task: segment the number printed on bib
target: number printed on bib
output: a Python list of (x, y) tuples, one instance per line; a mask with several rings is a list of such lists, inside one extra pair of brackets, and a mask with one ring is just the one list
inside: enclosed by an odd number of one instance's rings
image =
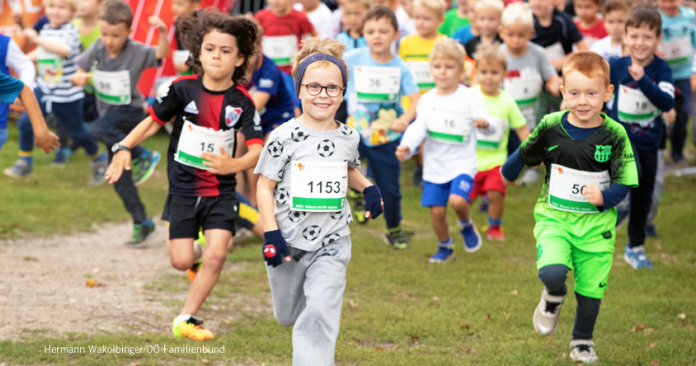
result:
[(639, 89), (633, 89), (621, 84), (620, 83), (618, 93), (618, 111), (619, 119), (623, 122), (638, 123), (642, 126), (647, 126), (654, 118), (658, 116), (660, 112)]
[(596, 206), (588, 202), (588, 199), (582, 194), (584, 189), (589, 185), (595, 185), (599, 186), (600, 190), (606, 190), (610, 185), (610, 177), (608, 171), (596, 172), (586, 172), (569, 168), (556, 164), (552, 164), (549, 187), (549, 195), (548, 204), (554, 208), (563, 211), (582, 213), (595, 213), (599, 212)]
[(131, 85), (130, 74), (128, 70), (112, 72), (93, 70), (93, 80), (97, 98), (105, 103), (115, 105), (129, 105), (131, 102)]
[(467, 144), (469, 143), (473, 120), (469, 117), (467, 113), (461, 113), (436, 110), (427, 116), (427, 121), (428, 135), (432, 140), (444, 143), (453, 144)]
[(667, 42), (663, 41), (661, 45), (664, 56), (665, 61), (671, 66), (675, 66), (687, 63), (690, 57), (693, 52), (693, 48), (691, 42), (690, 37), (683, 37), (678, 39), (669, 41)]
[(509, 130), (509, 124), (508, 119), (496, 117), (492, 117), (489, 119), (489, 123), (496, 123), (496, 128), (495, 132), (489, 135), (485, 135), (479, 131), (476, 135), (477, 139), (477, 149), (488, 150), (498, 150), (505, 135), (505, 132)]
[(345, 204), (345, 199), (348, 185), (347, 172), (347, 162), (315, 162), (293, 161), (291, 169), (291, 210), (310, 212), (334, 212), (342, 210)]
[(354, 70), (355, 74), (355, 87), (357, 94), (357, 98), (359, 102), (367, 103), (396, 102), (400, 93), (401, 68), (395, 67), (355, 66)]
[(435, 83), (430, 71), (430, 65), (428, 61), (409, 61), (408, 64), (410, 70), (418, 86), (421, 91), (426, 91), (435, 88)]
[(559, 41), (549, 46), (545, 47), (545, 53), (547, 57), (550, 61), (553, 61), (558, 60), (566, 56), (566, 54), (562, 45)]
[[(65, 60), (56, 54), (49, 52), (42, 47), (38, 47), (37, 54), (37, 62), (39, 77), (45, 81), (51, 88), (56, 87), (63, 77), (63, 68)], [(51, 43), (57, 43), (62, 44), (59, 39), (55, 39), (54, 37), (48, 37), (51, 38)]]
[(220, 146), (231, 155), (234, 151), (235, 137), (234, 130), (216, 131), (212, 129), (196, 125), (185, 119), (174, 160), (185, 165), (200, 169), (212, 169), (202, 164), (207, 161), (201, 157), (204, 152), (220, 155)]
[(190, 51), (186, 50), (175, 50), (173, 53), (173, 61), (176, 65), (177, 64), (185, 63), (188, 59), (190, 55)]
[(262, 41), (264, 55), (268, 57), (278, 66), (287, 66), (291, 65), (292, 60), (298, 51), (297, 37), (294, 35), (290, 35), (286, 36), (263, 36)]

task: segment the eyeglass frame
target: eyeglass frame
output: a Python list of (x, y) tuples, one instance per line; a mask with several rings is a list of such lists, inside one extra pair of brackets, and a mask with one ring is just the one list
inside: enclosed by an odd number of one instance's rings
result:
[[(326, 95), (331, 98), (335, 98), (339, 96), (346, 89), (345, 87), (341, 87), (337, 85), (331, 85), (323, 86), (320, 84), (316, 83), (304, 84), (300, 83), (299, 85), (301, 86), (305, 86), (308, 94), (311, 96), (316, 96), (320, 95), (323, 91), (326, 91)], [(308, 86), (310, 85), (317, 85), (321, 88), (319, 92), (317, 94), (313, 94), (309, 91)], [(331, 96), (328, 91), (328, 87), (333, 87), (338, 87), (340, 90), (337, 96)]]

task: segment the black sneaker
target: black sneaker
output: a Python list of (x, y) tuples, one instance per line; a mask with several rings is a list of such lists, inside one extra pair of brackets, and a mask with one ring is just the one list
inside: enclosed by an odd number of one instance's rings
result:
[(360, 192), (354, 190), (350, 190), (348, 194), (348, 198), (350, 199), (352, 211), (352, 215), (355, 221), (362, 225), (366, 224), (368, 220), (364, 215), (365, 208), (364, 203), (364, 195)]
[(409, 248), (408, 244), (411, 238), (412, 234), (405, 232), (399, 228), (397, 229), (389, 229), (389, 232), (384, 234), (385, 243), (394, 249), (399, 250), (403, 250)]
[(154, 224), (151, 219), (148, 219), (141, 224), (134, 224), (134, 229), (133, 234), (131, 238), (126, 244), (134, 246), (143, 243), (155, 230)]

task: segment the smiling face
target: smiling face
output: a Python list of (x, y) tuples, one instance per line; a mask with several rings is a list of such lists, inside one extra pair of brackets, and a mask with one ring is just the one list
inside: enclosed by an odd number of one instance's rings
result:
[(606, 85), (605, 77), (602, 75), (591, 78), (578, 71), (573, 70), (564, 74), (563, 78), (564, 82), (560, 89), (569, 110), (576, 122), (588, 123), (600, 113), (604, 103), (610, 100), (613, 90), (613, 84)]
[(74, 13), (71, 7), (66, 2), (59, 0), (54, 0), (49, 2), (45, 6), (45, 14), (49, 22), (49, 25), (53, 28), (57, 28), (70, 21), (73, 17)]
[(319, 86), (324, 86), (334, 90), (338, 87), (343, 88), (345, 87), (340, 69), (336, 65), (326, 62), (317, 66), (310, 65), (302, 78), (299, 93), (299, 98), (302, 103), (303, 114), (319, 123), (328, 122), (333, 122), (336, 112), (343, 100), (343, 94), (342, 90), (336, 97), (329, 97), (327, 89), (321, 89), (317, 95), (310, 95), (308, 88)]
[(665, 15), (670, 16), (675, 16), (679, 14), (679, 7), (682, 1), (678, 0), (657, 0), (657, 3), (659, 7)]
[(384, 17), (384, 18), (366, 20), (363, 26), (363, 35), (368, 46), (373, 53), (380, 54), (389, 51), (391, 43), (397, 40), (399, 33), (392, 25), (388, 18)]
[(497, 60), (479, 60), (476, 64), (476, 80), (480, 85), (482, 91), (488, 95), (493, 95), (497, 93), (500, 84), (504, 79), (506, 75), (506, 71), (501, 62)]
[(231, 80), (232, 75), (237, 67), (241, 66), (245, 59), (244, 55), (239, 54), (239, 50), (237, 46), (236, 38), (228, 33), (223, 33), (216, 29), (213, 29), (203, 37), (199, 58), (205, 75), (211, 79), (217, 81), (222, 80), (227, 78)]
[(662, 36), (657, 34), (655, 29), (646, 24), (643, 24), (639, 27), (628, 26), (625, 35), (625, 42), (631, 56), (638, 61), (643, 61), (650, 60), (654, 55), (657, 46), (661, 40)]

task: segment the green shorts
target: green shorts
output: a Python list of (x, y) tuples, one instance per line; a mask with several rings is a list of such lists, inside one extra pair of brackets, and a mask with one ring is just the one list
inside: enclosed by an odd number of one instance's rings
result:
[(562, 264), (574, 271), (575, 283), (574, 288), (577, 293), (591, 298), (602, 299), (608, 285), (608, 278), (613, 259), (615, 231), (611, 229), (609, 236), (602, 227), (603, 232), (582, 236), (575, 235), (572, 227), (561, 221), (540, 221), (535, 227), (534, 232), (537, 243), (537, 269), (554, 264)]

